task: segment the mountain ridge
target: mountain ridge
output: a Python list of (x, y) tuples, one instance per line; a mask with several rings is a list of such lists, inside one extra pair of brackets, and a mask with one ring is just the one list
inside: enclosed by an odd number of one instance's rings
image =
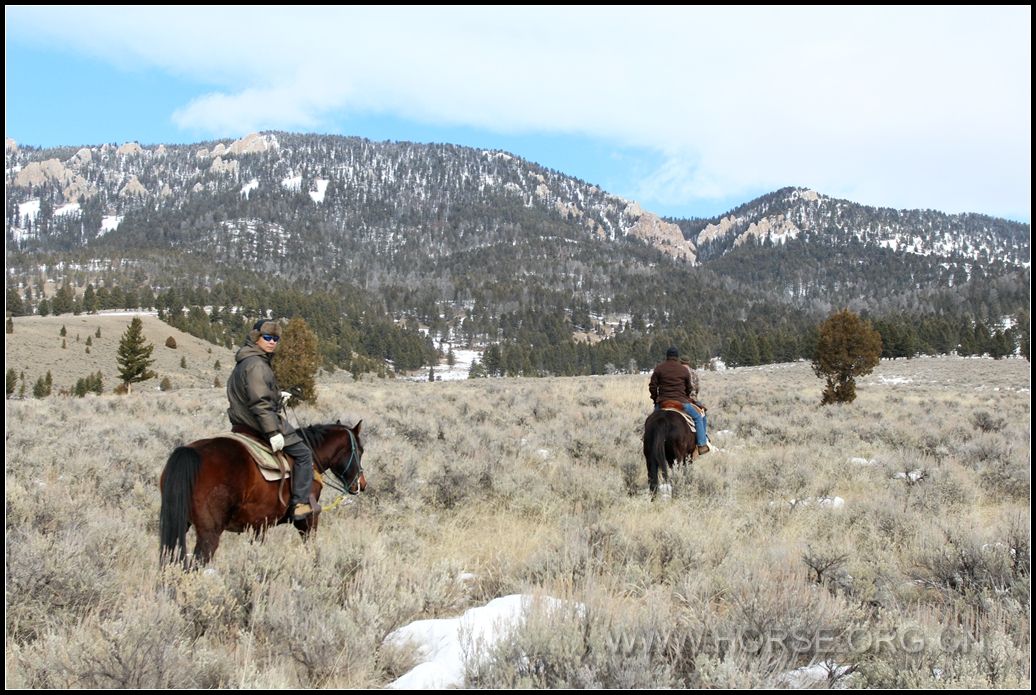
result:
[(260, 288), (276, 281), (296, 292), (342, 292), (364, 299), (347, 304), (369, 316), (380, 311), (399, 323), (414, 322), (442, 339), (466, 329), (467, 342), (513, 344), (532, 356), (589, 332), (608, 337), (596, 350), (612, 349), (619, 333), (642, 362), (658, 340), (686, 339), (702, 357), (717, 354), (735, 337), (777, 335), (799, 355), (805, 348), (789, 335), (805, 333), (837, 303), (877, 316), (906, 311), (915, 317), (949, 315), (954, 323), (997, 322), (1029, 307), (1020, 297), (1029, 280), (1029, 225), (983, 216), (868, 207), (801, 188), (782, 188), (709, 219), (665, 219), (601, 188), (505, 152), (438, 143), (374, 142), (362, 138), (266, 132), (235, 140), (143, 147), (137, 143), (35, 150), (7, 145), (7, 200), (8, 282), (24, 293), (43, 259), (58, 277), (71, 270), (81, 291), (89, 278), (133, 276), (137, 287), (159, 295), (170, 288), (213, 287), (227, 281)]

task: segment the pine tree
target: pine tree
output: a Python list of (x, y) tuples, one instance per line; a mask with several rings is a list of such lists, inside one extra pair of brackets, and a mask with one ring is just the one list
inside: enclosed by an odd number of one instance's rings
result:
[(319, 355), (316, 335), (303, 318), (293, 318), (283, 327), (279, 346), (273, 362), (273, 368), (278, 383), (282, 389), (297, 392), (301, 401), (316, 403), (315, 375), (319, 366)]
[(826, 386), (821, 404), (844, 403), (855, 401), (855, 378), (870, 373), (878, 363), (882, 349), (881, 335), (871, 327), (870, 323), (861, 319), (847, 308), (832, 315), (821, 325), (812, 363), (814, 372), (818, 377), (826, 379)]
[(18, 378), (16, 370), (13, 368), (8, 368), (6, 375), (6, 397), (9, 398), (14, 394), (17, 384)]
[(45, 381), (43, 377), (39, 377), (33, 388), (33, 396), (38, 399), (44, 398), (47, 394), (46, 386)]
[(150, 358), (155, 345), (146, 342), (142, 332), (143, 324), (139, 317), (134, 317), (121, 339), (117, 354), (117, 361), (119, 368), (119, 374), (128, 392), (132, 383), (141, 382), (156, 376), (155, 372), (148, 370), (155, 360)]
[(25, 313), (25, 306), (21, 296), (15, 288), (8, 288), (6, 296), (6, 311), (13, 316), (23, 316)]
[(83, 299), (82, 301), (84, 310), (89, 313), (96, 313), (97, 309), (97, 300), (94, 288), (92, 284), (88, 284), (84, 293)]
[(181, 368), (186, 369), (187, 367), (186, 358), (187, 357), (183, 356), (181, 357), (180, 366)]

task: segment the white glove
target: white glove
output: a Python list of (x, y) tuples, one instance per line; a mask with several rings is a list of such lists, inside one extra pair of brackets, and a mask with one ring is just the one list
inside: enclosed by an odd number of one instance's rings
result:
[(285, 391), (280, 392), (282, 402), (286, 404), (293, 396), (292, 393)]
[(270, 445), (273, 452), (281, 451), (284, 447), (284, 437), (280, 432), (270, 438)]

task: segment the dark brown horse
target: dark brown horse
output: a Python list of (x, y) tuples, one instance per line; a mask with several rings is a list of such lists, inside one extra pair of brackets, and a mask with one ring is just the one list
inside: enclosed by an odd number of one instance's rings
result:
[[(164, 562), (176, 560), (187, 566), (186, 535), (188, 528), (193, 524), (197, 539), (193, 561), (205, 565), (217, 549), (223, 531), (241, 532), (250, 530), (260, 535), (271, 525), (292, 522), (305, 538), (317, 528), (318, 515), (295, 521), (288, 516), (287, 495), (280, 493), (281, 481), (266, 481), (243, 444), (229, 438), (211, 438), (196, 441), (174, 450), (167, 461), (160, 480), (161, 496), (160, 527), (161, 554)], [(352, 495), (367, 488), (361, 464), (363, 448), (359, 438), (362, 421), (351, 428), (340, 423), (306, 427), (299, 431), (311, 444), (317, 469), (322, 473), (332, 472)], [(313, 493), (318, 500), (323, 484), (315, 479)]]
[(660, 471), (665, 482), (668, 483), (670, 469), (676, 462), (685, 463), (688, 458), (693, 458), (696, 448), (695, 434), (681, 414), (670, 410), (660, 409), (649, 415), (644, 424), (643, 449), (646, 461), (649, 483), (649, 489), (653, 498), (656, 494), (658, 487), (658, 476)]

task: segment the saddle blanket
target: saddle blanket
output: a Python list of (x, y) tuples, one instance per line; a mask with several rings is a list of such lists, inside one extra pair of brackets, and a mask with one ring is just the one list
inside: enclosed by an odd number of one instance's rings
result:
[(672, 405), (667, 403), (660, 409), (677, 413), (682, 416), (688, 425), (692, 433), (696, 433), (696, 427), (692, 418), (690, 417), (679, 403)]
[(260, 442), (253, 438), (246, 435), (231, 432), (219, 435), (219, 437), (232, 439), (245, 445), (253, 459), (258, 465), (265, 480), (269, 481), (280, 480), (286, 477), (290, 477), (290, 472), (292, 468), (292, 459), (282, 451), (274, 454), (268, 445)]

